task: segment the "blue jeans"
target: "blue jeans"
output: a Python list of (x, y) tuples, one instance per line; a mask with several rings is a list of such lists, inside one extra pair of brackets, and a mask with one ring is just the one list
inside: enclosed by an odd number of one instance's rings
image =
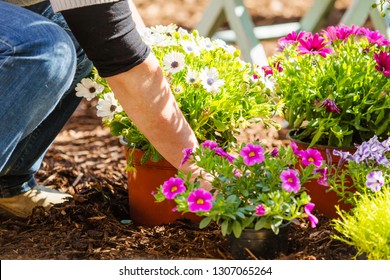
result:
[(92, 65), (71, 33), (60, 13), (55, 14), (52, 10), (48, 1), (24, 8), (0, 1), (0, 197), (10, 197), (27, 191), (36, 184), (34, 175), (40, 167), (44, 156), (48, 148), (82, 100), (76, 96), (74, 88), (79, 81), (91, 73)]

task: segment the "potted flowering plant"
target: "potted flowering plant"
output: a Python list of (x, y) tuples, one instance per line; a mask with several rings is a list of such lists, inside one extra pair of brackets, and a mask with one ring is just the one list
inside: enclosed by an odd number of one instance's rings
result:
[[(185, 30), (174, 25), (146, 28), (141, 34), (144, 41), (150, 46), (151, 50), (158, 60), (169, 83), (172, 91), (180, 108), (199, 141), (211, 138), (225, 148), (233, 147), (237, 141), (236, 137), (241, 130), (254, 123), (262, 121), (267, 125), (271, 124), (278, 125), (271, 120), (274, 106), (270, 97), (270, 84), (261, 69), (252, 69), (251, 65), (241, 60), (239, 51), (233, 47), (227, 45), (222, 41), (201, 37), (195, 29), (190, 33)], [(106, 81), (94, 71), (92, 78), (83, 80), (78, 87), (77, 94), (90, 100), (97, 98), (97, 115), (102, 118), (104, 126), (109, 127), (112, 134), (116, 136), (120, 136), (125, 146), (128, 163), (128, 186), (130, 205), (130, 216), (135, 223), (146, 225), (154, 225), (172, 222), (182, 216), (169, 210), (173, 207), (168, 203), (156, 204), (150, 193), (167, 178), (176, 173), (176, 169), (166, 161), (162, 157), (149, 141), (136, 127), (119, 104)]]
[(337, 165), (332, 166), (335, 176), (330, 176), (328, 182), (329, 186), (339, 197), (341, 201), (354, 207), (361, 196), (365, 195), (369, 196), (377, 192), (381, 191), (382, 187), (390, 185), (390, 138), (383, 141), (379, 141), (377, 136), (375, 136), (358, 146), (354, 153), (337, 150), (333, 151), (334, 155), (340, 158)]
[[(270, 95), (270, 83), (261, 70), (252, 68), (251, 64), (247, 63), (240, 59), (240, 51), (220, 40), (213, 40), (200, 36), (196, 30), (189, 32), (172, 24), (168, 26), (158, 26), (144, 29), (141, 34), (143, 39), (151, 48), (153, 53), (158, 59), (166, 77), (171, 85), (171, 89), (181, 110), (200, 141), (211, 139), (216, 141), (224, 147), (232, 147), (237, 141), (236, 136), (245, 128), (254, 123), (262, 121), (267, 125), (277, 125), (271, 118), (274, 111), (274, 107)], [(127, 140), (129, 144), (141, 149), (145, 152), (144, 161), (151, 158), (155, 161), (162, 158), (141, 132), (137, 129), (114, 97), (110, 88), (104, 79), (95, 71), (91, 83), (95, 82), (91, 89), (84, 90), (85, 94), (79, 94), (90, 99), (92, 94), (98, 97), (97, 115), (102, 117), (104, 125), (110, 128), (113, 135), (122, 136)], [(96, 92), (97, 84), (100, 90)]]
[(246, 235), (251, 230), (255, 232), (265, 229), (272, 231), (273, 235), (285, 232), (287, 224), (308, 218), (313, 228), (319, 220), (311, 213), (315, 205), (310, 202), (310, 197), (302, 186), (305, 181), (313, 179), (325, 184), (326, 178), (326, 167), (320, 153), (316, 149), (297, 150), (295, 145), (267, 151), (257, 142), (242, 144), (239, 149), (231, 154), (220, 147), (213, 141), (205, 141), (194, 151), (186, 150), (183, 162), (192, 161), (203, 169), (205, 173), (199, 175), (200, 180), (209, 180), (212, 187), (211, 191), (200, 188), (200, 181), (191, 181), (189, 175), (185, 176), (180, 171), (176, 177), (172, 177), (163, 183), (158, 189), (155, 195), (156, 201), (172, 200), (176, 202), (175, 211), (184, 213), (191, 212), (203, 217), (199, 227), (204, 229), (212, 220), (220, 225), (222, 235), (232, 235), (236, 238)]
[(375, 135), (382, 139), (389, 135), (390, 115), (390, 62), (389, 41), (380, 33), (366, 28), (353, 26), (329, 26), (320, 33), (294, 32), (279, 40), (280, 51), (270, 59), (270, 73), (275, 82), (275, 93), (280, 99), (280, 110), (293, 132), (289, 135), (295, 140), (307, 141), (311, 146), (317, 144), (335, 147), (350, 147), (368, 140)]

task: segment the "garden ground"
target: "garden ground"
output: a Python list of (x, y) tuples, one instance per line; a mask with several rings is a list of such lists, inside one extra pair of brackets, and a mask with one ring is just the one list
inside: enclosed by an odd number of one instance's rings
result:
[[(109, 131), (101, 126), (101, 120), (97, 118), (92, 103), (84, 101), (66, 126), (58, 136), (45, 157), (42, 168), (37, 175), (39, 183), (74, 195), (74, 200), (45, 212), (39, 209), (28, 219), (11, 218), (0, 215), (0, 259), (153, 259), (230, 259), (227, 240), (222, 237), (216, 225), (200, 230), (197, 225), (185, 220), (169, 225), (147, 227), (128, 224), (128, 200), (126, 187), (127, 181), (125, 170), (126, 162), (122, 148), (117, 138), (110, 135)], [(278, 259), (328, 259), (336, 260), (353, 258), (355, 252), (353, 248), (332, 239), (331, 235), (335, 233), (330, 225), (330, 220), (318, 214), (320, 221), (318, 227), (314, 229), (305, 224), (292, 226), (289, 236), (289, 250), (285, 255), (281, 255)], [(176, 23), (187, 28), (194, 27), (208, 1), (182, 0), (156, 1), (140, 1), (140, 12), (147, 25)], [(260, 1), (245, 1), (257, 25), (299, 20), (312, 1), (262, 0)], [(244, 132), (240, 137), (240, 141), (259, 139), (269, 148), (286, 144), (285, 131), (265, 130), (259, 125)], [(335, 24), (349, 1), (339, 1), (327, 24)], [(268, 54), (273, 51), (276, 42), (264, 42)]]

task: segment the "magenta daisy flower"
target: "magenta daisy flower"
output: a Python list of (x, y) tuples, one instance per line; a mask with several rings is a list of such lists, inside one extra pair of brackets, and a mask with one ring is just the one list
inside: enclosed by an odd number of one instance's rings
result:
[(339, 115), (342, 111), (337, 105), (334, 100), (328, 99), (326, 99), (320, 103), (321, 107), (324, 107), (326, 111), (326, 112), (339, 113)]
[(316, 55), (316, 54), (320, 55), (325, 58), (327, 55), (333, 52), (333, 49), (329, 48), (326, 47), (330, 43), (326, 42), (324, 38), (319, 36), (317, 33), (308, 37), (306, 40), (302, 39), (299, 40), (300, 44), (301, 44), (298, 48), (300, 54), (309, 54)]
[(385, 76), (390, 76), (390, 53), (388, 52), (381, 51), (378, 53), (374, 53), (374, 58), (377, 63), (376, 67), (375, 67), (378, 71), (382, 72)]
[(353, 26), (354, 27), (350, 27), (343, 25), (339, 26), (330, 26), (326, 28), (323, 32), (323, 33), (331, 42), (338, 40), (344, 41), (348, 39), (350, 35), (356, 35), (358, 31), (358, 28)]
[(240, 151), (240, 155), (243, 157), (245, 165), (251, 166), (257, 163), (261, 163), (265, 160), (264, 151), (264, 150), (261, 146), (252, 144), (253, 143), (249, 143)]
[(185, 192), (186, 188), (184, 185), (184, 181), (180, 178), (171, 177), (171, 178), (164, 182), (162, 186), (162, 192), (166, 198), (166, 199), (171, 200), (175, 198), (178, 194)]
[(313, 203), (309, 203), (304, 206), (304, 210), (305, 212), (308, 216), (309, 221), (310, 221), (312, 229), (313, 228), (315, 228), (318, 223), (318, 218), (316, 217), (311, 213), (315, 206), (315, 204)]
[(378, 31), (370, 30), (372, 29), (362, 27), (361, 29), (360, 27), (360, 34), (365, 36), (368, 40), (370, 44), (375, 44), (378, 46), (388, 46), (389, 44), (389, 40), (386, 39), (385, 36)]
[(264, 206), (265, 205), (260, 204), (256, 206), (256, 210), (255, 215), (260, 216), (264, 216), (266, 212), (266, 210)]
[(290, 44), (294, 44), (299, 42), (299, 40), (304, 39), (305, 36), (308, 36), (310, 33), (302, 31), (298, 32), (294, 31), (285, 36), (285, 37), (279, 39), (278, 42), (278, 48), (281, 50), (283, 50), (286, 46)]
[(197, 212), (201, 211), (205, 212), (210, 210), (212, 207), (212, 202), (213, 198), (211, 193), (203, 189), (198, 189), (193, 191), (189, 194), (189, 195), (187, 199), (189, 210), (192, 212)]
[(307, 166), (311, 164), (315, 165), (316, 167), (320, 167), (322, 164), (323, 159), (321, 154), (318, 150), (310, 148), (309, 149), (302, 151), (301, 151), (300, 155), (302, 159), (302, 164), (305, 166)]
[(282, 187), (288, 192), (292, 192), (297, 193), (300, 189), (301, 187), (300, 182), (297, 171), (293, 169), (289, 169), (281, 172), (280, 177), (280, 178), (282, 181)]
[(192, 150), (191, 148), (187, 148), (183, 150), (184, 157), (183, 158), (180, 165), (181, 166), (185, 164), (191, 156), (192, 154)]

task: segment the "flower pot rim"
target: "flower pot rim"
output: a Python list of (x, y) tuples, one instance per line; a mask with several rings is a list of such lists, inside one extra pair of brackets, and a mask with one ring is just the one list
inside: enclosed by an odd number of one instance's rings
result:
[[(356, 147), (341, 146), (339, 147), (335, 146), (331, 146), (318, 144), (314, 144), (313, 147), (326, 150), (327, 149), (333, 149), (347, 151), (355, 151), (356, 149)], [(294, 142), (301, 144), (301, 145), (310, 146), (310, 143), (297, 139), (294, 138), (291, 134), (292, 132), (297, 131), (299, 130), (297, 129), (290, 129), (287, 134), (287, 139)]]

